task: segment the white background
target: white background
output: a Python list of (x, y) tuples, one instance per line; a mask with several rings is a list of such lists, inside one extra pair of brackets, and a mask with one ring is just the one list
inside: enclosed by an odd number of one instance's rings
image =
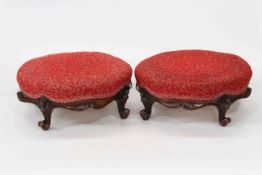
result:
[[(196, 0), (183, 0), (179, 1), (171, 0), (132, 0), (128, 1), (122, 0), (85, 0), (0, 0), (0, 137), (0, 174), (93, 174), (97, 173), (112, 174), (150, 174), (154, 173), (173, 174), (241, 174), (262, 173), (262, 100), (261, 96), (262, 80), (262, 2), (258, 0)], [(37, 126), (37, 122), (42, 119), (42, 115), (36, 107), (30, 104), (22, 103), (17, 100), (16, 93), (19, 89), (16, 80), (16, 72), (23, 63), (31, 58), (51, 53), (70, 51), (102, 51), (120, 57), (130, 63), (133, 68), (143, 59), (160, 52), (181, 49), (205, 49), (235, 53), (246, 59), (252, 67), (253, 75), (250, 86), (254, 89), (250, 98), (241, 100), (232, 105), (228, 113), (232, 120), (228, 127), (223, 128), (218, 125), (217, 118), (217, 110), (213, 107), (208, 107), (195, 111), (187, 111), (183, 109), (168, 109), (158, 104), (154, 105), (151, 120), (143, 121), (138, 114), (142, 107), (139, 95), (133, 85), (127, 105), (131, 110), (131, 115), (125, 121), (119, 118), (115, 102), (100, 110), (89, 110), (82, 112), (75, 112), (59, 109), (54, 110), (50, 131), (44, 132)], [(135, 86), (135, 80), (133, 76), (132, 81)]]

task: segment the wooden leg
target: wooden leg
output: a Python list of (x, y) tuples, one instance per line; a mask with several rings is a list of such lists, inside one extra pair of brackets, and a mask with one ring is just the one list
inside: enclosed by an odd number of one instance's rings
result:
[(217, 109), (218, 107), (219, 117), (219, 124), (224, 127), (224, 126), (228, 126), (226, 125), (231, 122), (231, 118), (227, 117), (225, 117), (225, 115), (226, 113), (233, 101), (231, 100), (231, 96), (225, 95), (221, 97), (218, 100)]
[(131, 85), (125, 87), (116, 95), (116, 99), (114, 100), (116, 100), (119, 113), (119, 114), (121, 118), (121, 119), (125, 119), (129, 116), (130, 110), (126, 108), (125, 109), (125, 105), (129, 97), (128, 94), (129, 94), (129, 90), (131, 87)]
[(154, 103), (155, 102), (153, 98), (145, 89), (141, 88), (140, 88), (137, 86), (138, 91), (140, 92), (141, 100), (143, 104), (145, 109), (141, 110), (140, 112), (140, 116), (141, 116), (143, 120), (148, 120), (150, 118), (151, 114), (152, 106)]
[(47, 99), (43, 97), (38, 100), (38, 104), (37, 105), (41, 111), (44, 117), (44, 120), (38, 122), (38, 126), (42, 128), (44, 130), (48, 130), (50, 128), (51, 120), (51, 115), (53, 110), (52, 103)]
[(44, 120), (38, 122), (38, 126), (42, 128), (44, 130), (48, 130), (50, 128), (51, 120), (51, 115), (54, 108), (53, 103), (51, 101), (44, 97), (41, 97), (37, 99), (30, 98), (26, 96), (21, 91), (17, 93), (18, 99), (23, 102), (26, 102), (35, 104), (41, 111), (44, 117)]

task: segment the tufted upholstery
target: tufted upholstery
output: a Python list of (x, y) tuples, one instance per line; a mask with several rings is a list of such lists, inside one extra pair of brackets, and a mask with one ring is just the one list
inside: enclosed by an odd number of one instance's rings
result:
[(17, 81), (23, 93), (32, 98), (37, 98), (44, 96), (53, 101), (64, 103), (90, 99), (111, 97), (117, 93), (121, 88), (129, 83), (132, 74), (132, 70), (129, 64), (118, 58), (104, 53), (94, 52), (73, 52), (71, 53), (67, 53), (53, 54), (33, 59), (25, 63), (19, 70), (17, 74)]
[(231, 54), (201, 50), (184, 50), (180, 51), (174, 51), (161, 53), (146, 59), (137, 66), (135, 70), (135, 75), (138, 83), (150, 92), (151, 94), (160, 98), (171, 99), (171, 98), (185, 100), (212, 100), (224, 94), (238, 95), (246, 89), (252, 76), (252, 72), (248, 63), (238, 56)]

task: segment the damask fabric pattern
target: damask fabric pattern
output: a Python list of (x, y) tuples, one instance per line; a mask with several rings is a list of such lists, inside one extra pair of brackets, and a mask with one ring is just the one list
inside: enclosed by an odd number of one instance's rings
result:
[(65, 53), (53, 54), (32, 59), (21, 66), (17, 74), (17, 80), (20, 87), (21, 91), (31, 98), (37, 98), (44, 96), (49, 99), (56, 102), (64, 103), (90, 99), (104, 98), (111, 97), (117, 93), (122, 88), (130, 82), (132, 71), (130, 65), (121, 59), (108, 54), (96, 52), (73, 52), (69, 53)]
[(161, 53), (144, 60), (135, 68), (135, 75), (138, 83), (149, 91), (153, 95), (160, 98), (170, 99), (193, 100), (212, 100), (224, 94), (237, 95), (243, 93), (247, 87), (251, 78), (252, 74), (251, 68), (247, 62), (239, 56), (232, 54), (211, 51), (203, 50), (183, 50), (179, 51), (173, 51)]

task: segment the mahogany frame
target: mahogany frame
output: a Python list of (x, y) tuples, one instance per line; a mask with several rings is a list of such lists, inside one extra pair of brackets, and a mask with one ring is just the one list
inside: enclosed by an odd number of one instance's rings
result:
[(175, 108), (182, 107), (189, 110), (193, 110), (201, 108), (205, 106), (214, 106), (218, 109), (219, 117), (219, 124), (222, 126), (227, 126), (227, 124), (231, 122), (231, 118), (227, 117), (225, 117), (226, 111), (230, 108), (231, 104), (237, 100), (242, 98), (246, 98), (250, 96), (252, 90), (249, 86), (242, 94), (236, 95), (231, 95), (225, 94), (213, 100), (204, 101), (202, 100), (185, 100), (171, 99), (167, 99), (159, 98), (151, 94), (142, 86), (138, 84), (137, 83), (136, 87), (139, 92), (140, 92), (141, 100), (144, 106), (144, 109), (140, 111), (140, 116), (141, 116), (143, 120), (147, 120), (150, 118), (152, 109), (152, 105), (156, 102), (157, 102), (167, 107), (171, 108)]
[(131, 111), (125, 107), (126, 102), (127, 102), (129, 91), (131, 87), (131, 81), (130, 83), (122, 88), (117, 94), (113, 96), (108, 98), (90, 99), (80, 101), (65, 103), (60, 103), (50, 100), (44, 96), (41, 97), (36, 99), (32, 98), (31, 98), (26, 95), (21, 91), (17, 92), (18, 99), (23, 102), (31, 103), (36, 105), (41, 111), (44, 117), (44, 120), (38, 122), (38, 126), (42, 128), (43, 130), (47, 130), (50, 128), (51, 122), (51, 117), (52, 111), (56, 108), (63, 108), (76, 111), (81, 111), (85, 110), (89, 108), (99, 109), (102, 108), (111, 102), (115, 100), (117, 104), (119, 114), (121, 118), (122, 119), (126, 119)]

